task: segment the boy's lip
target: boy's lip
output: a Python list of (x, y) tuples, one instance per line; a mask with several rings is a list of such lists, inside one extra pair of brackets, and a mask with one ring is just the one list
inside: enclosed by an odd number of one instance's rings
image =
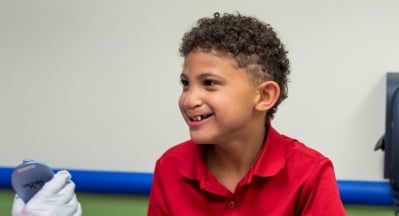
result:
[(210, 117), (213, 116), (213, 113), (208, 113), (210, 114), (193, 114), (187, 115), (187, 122), (190, 128), (191, 127), (198, 127), (202, 125), (209, 120)]

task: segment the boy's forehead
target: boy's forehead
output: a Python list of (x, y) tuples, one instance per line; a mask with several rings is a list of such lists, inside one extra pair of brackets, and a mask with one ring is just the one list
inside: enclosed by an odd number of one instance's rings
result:
[(236, 61), (233, 57), (224, 55), (222, 56), (214, 53), (208, 52), (190, 52), (184, 59), (183, 67), (181, 72), (180, 77), (205, 77), (212, 76), (219, 77), (224, 79), (228, 79), (239, 76), (239, 77), (243, 78), (242, 75), (252, 78), (251, 74), (248, 72), (247, 68), (243, 67), (239, 67)]
[(232, 55), (228, 54), (229, 53), (218, 52), (214, 50), (195, 49), (189, 53), (184, 57), (183, 67), (191, 66), (195, 64), (208, 65), (208, 66), (222, 64), (226, 65), (229, 64), (230, 66), (237, 67), (238, 65), (236, 59), (233, 58)]

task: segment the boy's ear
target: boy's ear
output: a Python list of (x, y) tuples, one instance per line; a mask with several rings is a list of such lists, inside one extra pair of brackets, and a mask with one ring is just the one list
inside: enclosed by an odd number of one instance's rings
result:
[(259, 111), (267, 111), (271, 109), (274, 106), (278, 99), (280, 95), (280, 88), (278, 84), (274, 81), (266, 81), (258, 85), (257, 91), (257, 95), (255, 101), (255, 109)]

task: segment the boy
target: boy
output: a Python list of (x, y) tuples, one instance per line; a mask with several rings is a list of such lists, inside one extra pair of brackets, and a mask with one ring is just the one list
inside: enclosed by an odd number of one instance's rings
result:
[(346, 215), (341, 201), (331, 161), (316, 151), (309, 148), (300, 142), (279, 133), (272, 127), (271, 122), (279, 104), (287, 97), (287, 77), (290, 71), (285, 49), (271, 26), (260, 21), (253, 17), (248, 17), (237, 14), (223, 14), (215, 13), (212, 18), (203, 18), (183, 37), (180, 52), (184, 59), (183, 69), (180, 77), (183, 90), (179, 99), (179, 107), (183, 117), (188, 125), (191, 139), (171, 148), (160, 157), (156, 164), (148, 211), (148, 216), (245, 215)]

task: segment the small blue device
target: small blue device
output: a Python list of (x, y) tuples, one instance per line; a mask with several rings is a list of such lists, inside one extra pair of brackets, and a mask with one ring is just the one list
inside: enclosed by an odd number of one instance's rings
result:
[(43, 163), (37, 161), (31, 160), (24, 160), (21, 164), (16, 167), (12, 173), (11, 180), (12, 186), (14, 190), (21, 199), (26, 203), (42, 188), (47, 181), (51, 180), (54, 174), (52, 169), (48, 166)]

